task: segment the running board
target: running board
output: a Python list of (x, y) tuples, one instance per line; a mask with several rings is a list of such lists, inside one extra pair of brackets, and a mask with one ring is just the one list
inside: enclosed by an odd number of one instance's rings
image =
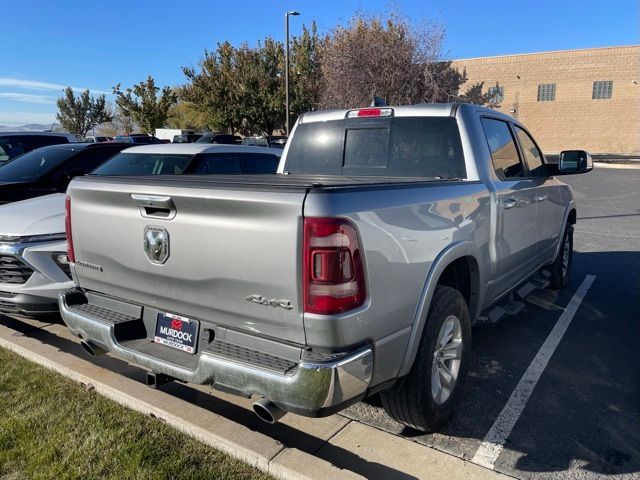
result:
[(481, 325), (495, 325), (499, 323), (507, 316), (519, 314), (525, 307), (523, 300), (535, 290), (542, 290), (548, 287), (550, 283), (549, 278), (551, 274), (546, 270), (541, 270), (534, 275), (531, 279), (523, 283), (519, 287), (509, 294), (507, 298), (492, 306), (485, 310), (477, 319), (476, 324)]

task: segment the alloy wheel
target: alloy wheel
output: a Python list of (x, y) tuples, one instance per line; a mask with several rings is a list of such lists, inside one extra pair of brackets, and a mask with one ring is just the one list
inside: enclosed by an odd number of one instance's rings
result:
[(452, 393), (455, 387), (460, 368), (463, 347), (461, 323), (457, 316), (449, 315), (442, 324), (434, 349), (431, 377), (431, 391), (434, 401), (439, 404), (445, 403)]

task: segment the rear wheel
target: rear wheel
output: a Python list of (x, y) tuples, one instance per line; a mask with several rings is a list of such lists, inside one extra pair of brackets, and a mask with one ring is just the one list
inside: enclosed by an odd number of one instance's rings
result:
[(421, 341), (412, 369), (399, 387), (380, 393), (381, 402), (388, 415), (407, 426), (421, 431), (430, 432), (439, 430), (451, 416), (459, 400), (464, 379), (466, 375), (471, 338), (471, 332), (468, 308), (462, 295), (455, 289), (445, 286), (437, 286), (434, 294)]
[(549, 288), (556, 290), (560, 290), (566, 287), (569, 278), (572, 261), (573, 247), (573, 226), (568, 224), (563, 237), (563, 239), (557, 259), (550, 265), (551, 275)]

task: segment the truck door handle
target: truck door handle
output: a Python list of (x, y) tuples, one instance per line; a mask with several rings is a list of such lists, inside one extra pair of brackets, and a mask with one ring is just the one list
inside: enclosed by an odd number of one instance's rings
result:
[(548, 197), (547, 193), (542, 195), (537, 195), (535, 196), (535, 200), (536, 202), (540, 202), (545, 201)]
[(173, 201), (170, 196), (151, 195), (141, 194), (131, 194), (131, 197), (135, 204), (141, 207), (146, 206), (150, 207), (163, 208), (170, 208), (174, 207)]
[(514, 207), (518, 205), (518, 200), (513, 198), (509, 198), (505, 200), (504, 200), (503, 204), (505, 209), (509, 209)]
[(141, 215), (147, 217), (170, 219), (176, 216), (176, 208), (171, 196), (169, 196), (138, 194), (131, 194), (131, 197), (134, 203), (139, 207)]

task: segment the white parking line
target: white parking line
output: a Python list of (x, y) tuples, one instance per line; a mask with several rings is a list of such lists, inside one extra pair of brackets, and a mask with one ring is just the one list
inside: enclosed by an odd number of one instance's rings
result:
[(504, 445), (527, 403), (535, 387), (555, 350), (562, 339), (583, 299), (596, 277), (592, 275), (587, 275), (563, 312), (516, 387), (505, 405), (493, 424), (473, 458), (472, 462), (493, 470), (496, 461)]

